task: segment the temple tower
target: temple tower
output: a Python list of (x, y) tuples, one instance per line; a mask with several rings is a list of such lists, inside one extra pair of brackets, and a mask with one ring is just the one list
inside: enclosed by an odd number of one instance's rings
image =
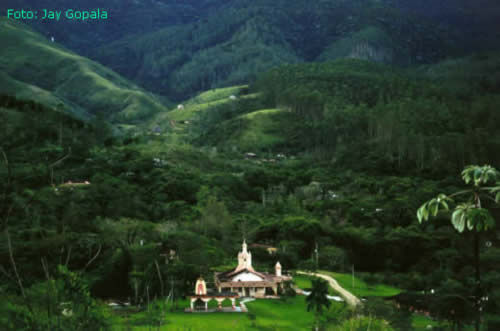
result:
[(275, 275), (279, 277), (283, 276), (282, 275), (282, 269), (281, 265), (278, 260), (275, 266)]
[(244, 239), (242, 246), (242, 250), (238, 255), (238, 266), (236, 269), (237, 271), (245, 269), (249, 270), (254, 271), (253, 267), (252, 266), (252, 257), (251, 252), (248, 251), (246, 242)]

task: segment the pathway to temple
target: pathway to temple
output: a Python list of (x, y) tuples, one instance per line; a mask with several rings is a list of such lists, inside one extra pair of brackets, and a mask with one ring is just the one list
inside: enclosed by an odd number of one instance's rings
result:
[(302, 274), (307, 275), (314, 276), (327, 280), (330, 286), (336, 291), (345, 299), (348, 304), (355, 307), (356, 306), (361, 304), (361, 302), (358, 298), (348, 291), (341, 287), (335, 279), (328, 275), (317, 273), (307, 272), (301, 271), (297, 271), (298, 274)]
[(242, 298), (244, 299), (240, 300), (240, 306), (243, 312), (247, 312), (248, 310), (245, 304), (245, 303), (250, 302), (255, 300), (255, 298), (250, 298), (246, 297), (248, 298)]

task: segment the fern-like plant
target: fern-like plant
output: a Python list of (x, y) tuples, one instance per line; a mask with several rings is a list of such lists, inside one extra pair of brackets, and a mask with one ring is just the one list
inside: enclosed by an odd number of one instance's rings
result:
[(481, 287), (479, 257), (479, 234), (492, 228), (495, 226), (495, 221), (488, 209), (482, 207), (482, 202), (486, 200), (490, 200), (497, 204), (500, 200), (500, 173), (494, 168), (488, 165), (481, 166), (471, 165), (465, 168), (462, 172), (462, 178), (468, 188), (450, 195), (440, 194), (436, 197), (426, 202), (418, 209), (417, 214), (418, 221), (421, 223), (428, 220), (433, 216), (437, 216), (440, 211), (450, 211), (450, 205), (456, 205), (452, 210), (451, 219), (451, 223), (458, 232), (463, 233), (466, 229), (474, 233), (474, 246), (475, 278), (476, 282), (475, 305), (477, 309), (477, 313), (475, 329), (479, 331), (480, 325), (481, 299)]

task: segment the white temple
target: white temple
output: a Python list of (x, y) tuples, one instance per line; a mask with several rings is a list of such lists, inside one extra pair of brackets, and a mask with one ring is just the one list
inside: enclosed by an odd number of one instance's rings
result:
[(257, 272), (252, 265), (252, 255), (248, 250), (245, 240), (242, 245), (242, 251), (238, 253), (238, 265), (234, 270), (215, 274), (215, 283), (217, 288), (220, 293), (225, 292), (236, 292), (241, 297), (245, 296), (250, 297), (264, 297), (268, 295), (278, 296), (278, 287), (283, 288), (283, 282), (293, 279), (289, 276), (283, 276), (281, 264), (278, 261), (275, 266), (275, 274), (261, 272)]

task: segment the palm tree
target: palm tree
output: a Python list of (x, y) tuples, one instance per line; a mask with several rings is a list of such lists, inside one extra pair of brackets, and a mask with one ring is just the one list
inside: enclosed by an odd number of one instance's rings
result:
[(313, 310), (315, 313), (315, 320), (316, 330), (318, 330), (318, 326), (317, 324), (319, 317), (323, 310), (323, 305), (328, 309), (332, 303), (327, 299), (328, 289), (328, 283), (320, 278), (317, 278), (312, 281), (312, 288), (311, 293), (307, 296), (306, 300), (307, 304), (307, 311)]
[(482, 294), (479, 259), (479, 238), (480, 232), (485, 231), (495, 226), (495, 221), (489, 211), (482, 206), (482, 201), (488, 199), (497, 204), (500, 200), (500, 173), (494, 168), (488, 165), (482, 166), (472, 165), (465, 168), (462, 172), (462, 178), (469, 187), (465, 190), (457, 192), (451, 195), (440, 194), (436, 197), (424, 203), (417, 211), (417, 217), (420, 223), (428, 220), (430, 216), (436, 216), (440, 210), (449, 210), (449, 203), (456, 203), (453, 197), (463, 197), (460, 203), (456, 205), (451, 216), (451, 222), (456, 230), (461, 233), (466, 229), (473, 232), (474, 240), (475, 288), (475, 306), (477, 311), (475, 327), (475, 331), (479, 331), (480, 327)]

